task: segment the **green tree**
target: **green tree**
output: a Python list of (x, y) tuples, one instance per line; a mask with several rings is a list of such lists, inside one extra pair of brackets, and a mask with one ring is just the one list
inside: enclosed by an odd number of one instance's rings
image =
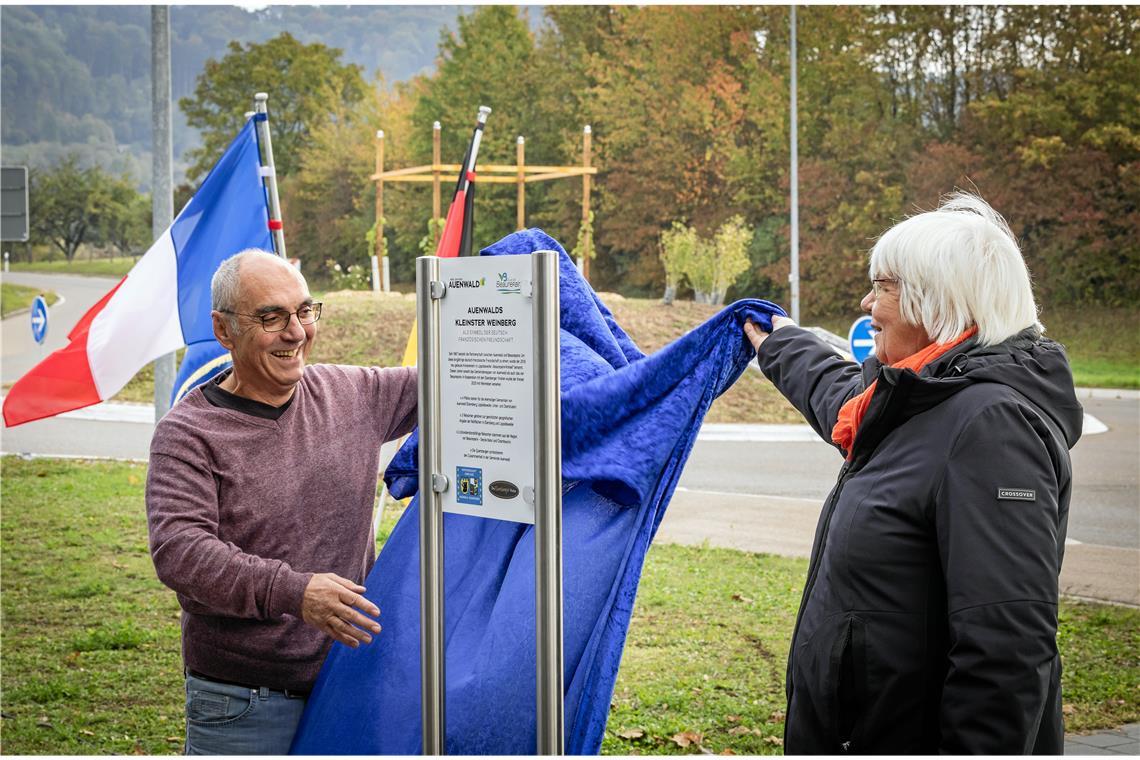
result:
[(204, 176), (244, 122), (244, 113), (252, 109), (251, 95), (259, 90), (269, 93), (270, 126), (278, 175), (288, 176), (295, 171), (313, 130), (332, 119), (339, 105), (352, 105), (363, 97), (366, 87), (359, 65), (340, 63), (341, 50), (318, 43), (304, 45), (285, 32), (264, 43), (230, 43), (227, 54), (220, 60), (209, 59), (197, 80), (194, 96), (180, 99), (179, 104), (190, 126), (201, 129), (203, 145), (189, 152), (188, 157), (192, 163), (186, 174), (193, 181)]
[(100, 221), (110, 201), (110, 184), (105, 174), (98, 167), (81, 169), (77, 155), (71, 154), (52, 169), (30, 171), (29, 183), (30, 231), (32, 240), (49, 242), (61, 251), (70, 264), (81, 245), (95, 235)]
[[(432, 122), (441, 122), (441, 158), (444, 163), (459, 163), (469, 142), (478, 107), (485, 104), (493, 109), (481, 143), (479, 165), (515, 163), (517, 136), (527, 136), (526, 159), (529, 164), (549, 164), (555, 154), (543, 135), (527, 134), (538, 121), (535, 100), (534, 40), (526, 19), (514, 6), (481, 6), (458, 18), (458, 32), (445, 31), (441, 36), (437, 72), (425, 80), (412, 114), (411, 152), (417, 163), (431, 163)], [(516, 229), (516, 192), (513, 186), (476, 182), (474, 249), (487, 245)], [(430, 204), (425, 215), (400, 227), (403, 246), (413, 245), (422, 237), (425, 219), (430, 217)], [(527, 187), (528, 212), (541, 205), (544, 187)], [(450, 200), (450, 182), (443, 198)]]
[(723, 304), (726, 293), (740, 275), (748, 269), (749, 264), (748, 249), (754, 236), (741, 215), (736, 215), (720, 226), (711, 241), (698, 239), (693, 247), (684, 269), (686, 276), (694, 290), (694, 300), (699, 303)]
[(947, 138), (930, 141), (907, 167), (909, 197), (927, 209), (953, 186), (977, 190), (1007, 217), (1022, 246), (1040, 299), (1053, 303), (1103, 302), (1116, 305), (1132, 303), (1140, 296), (1140, 220), (1137, 213), (1140, 184), (1140, 63), (1134, 53), (1140, 33), (1140, 11), (1132, 7), (1069, 7), (1004, 8), (980, 39), (989, 74), (975, 85), (957, 130)]
[(669, 229), (660, 235), (660, 257), (665, 273), (665, 290), (663, 300), (664, 304), (671, 305), (678, 289), (682, 284), (689, 266), (697, 251), (703, 244), (695, 230), (678, 221), (674, 221)]
[[(375, 230), (375, 184), (369, 179), (374, 170), (376, 126), (383, 125), (390, 143), (402, 134), (400, 109), (408, 108), (398, 90), (387, 88), (383, 80), (377, 80), (367, 90), (363, 98), (352, 104), (337, 103), (332, 118), (315, 128), (299, 159), (299, 169), (283, 183), (281, 189), (289, 248), (306, 261), (306, 272), (312, 272), (331, 259), (345, 270), (355, 265), (370, 271), (369, 256), (374, 252)], [(389, 184), (388, 202), (393, 201), (402, 188)], [(386, 215), (386, 236), (391, 216), (390, 210)]]
[[(583, 128), (589, 124), (598, 133), (595, 123), (599, 71), (604, 70), (604, 56), (619, 12), (609, 6), (567, 5), (548, 5), (543, 9), (546, 20), (537, 40), (534, 58), (534, 114), (528, 128), (528, 139), (550, 149), (550, 164), (577, 165), (582, 162)], [(588, 236), (592, 273), (597, 254), (595, 224), (598, 217), (593, 209), (585, 225), (582, 216), (582, 185), (580, 180), (561, 180), (528, 187), (528, 224), (541, 227), (566, 244), (577, 240), (579, 250)], [(605, 159), (594, 142), (592, 165), (597, 166)], [(594, 180), (592, 193), (595, 210), (600, 184)], [(532, 148), (528, 145), (528, 160), (533, 163)], [(542, 196), (531, 200), (540, 191)]]
[(127, 177), (108, 178), (106, 188), (106, 200), (100, 212), (95, 231), (95, 241), (113, 245), (122, 255), (137, 256), (143, 252), (152, 240), (152, 210), (150, 197), (139, 192)]
[(750, 94), (742, 77), (745, 61), (756, 57), (757, 8), (710, 6), (705, 7), (653, 6), (614, 10), (613, 33), (604, 53), (597, 57), (594, 122), (598, 136), (600, 173), (597, 239), (600, 253), (595, 271), (602, 286), (619, 283), (641, 290), (659, 287), (665, 278), (654, 242), (672, 219), (688, 219), (697, 229), (713, 229), (735, 213), (744, 213), (745, 143), (750, 131)]

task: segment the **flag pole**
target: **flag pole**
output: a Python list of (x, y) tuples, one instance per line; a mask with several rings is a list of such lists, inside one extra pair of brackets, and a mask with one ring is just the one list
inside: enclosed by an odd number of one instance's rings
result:
[(255, 94), (255, 118), (259, 141), (264, 151), (261, 173), (267, 185), (269, 205), (269, 227), (272, 232), (276, 253), (286, 259), (286, 253), (281, 212), (268, 118), (267, 100), (269, 95), (263, 91)]

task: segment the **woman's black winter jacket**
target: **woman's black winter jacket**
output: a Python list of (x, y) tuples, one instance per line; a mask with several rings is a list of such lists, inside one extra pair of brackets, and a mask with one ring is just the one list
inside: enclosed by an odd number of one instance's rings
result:
[(1080, 437), (1083, 416), (1063, 347), (1028, 330), (997, 346), (981, 349), (972, 337), (917, 373), (882, 366), (872, 357), (862, 367), (839, 359), (819, 338), (796, 326), (774, 331), (757, 352), (760, 368), (827, 442), (842, 404), (878, 377), (878, 385), (846, 462), (821, 514), (788, 661), (785, 751), (790, 754), (973, 754), (1062, 754), (1063, 744), (1060, 685), (1061, 667), (1056, 642), (1059, 573), (1063, 555), (1071, 482), (1070, 449)]

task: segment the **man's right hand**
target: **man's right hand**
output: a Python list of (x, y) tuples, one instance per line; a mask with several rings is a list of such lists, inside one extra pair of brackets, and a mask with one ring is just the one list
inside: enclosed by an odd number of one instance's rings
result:
[(330, 572), (313, 575), (305, 590), (302, 603), (302, 616), (304, 621), (346, 645), (355, 648), (361, 643), (370, 644), (373, 638), (369, 633), (380, 633), (381, 627), (373, 618), (379, 616), (380, 610), (362, 595), (366, 588)]

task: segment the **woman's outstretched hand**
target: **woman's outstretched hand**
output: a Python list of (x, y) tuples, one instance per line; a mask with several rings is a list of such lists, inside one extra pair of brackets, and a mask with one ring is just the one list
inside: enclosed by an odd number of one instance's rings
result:
[[(746, 320), (743, 329), (746, 336), (757, 351), (770, 334), (754, 323), (750, 320)], [(772, 316), (773, 332), (787, 326), (794, 326), (797, 324), (791, 318), (779, 316)]]

